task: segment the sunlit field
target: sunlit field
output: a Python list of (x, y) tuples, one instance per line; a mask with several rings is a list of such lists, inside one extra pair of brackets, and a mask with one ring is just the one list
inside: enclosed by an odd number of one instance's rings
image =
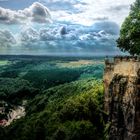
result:
[(0, 60), (0, 66), (8, 65), (9, 63), (9, 61), (5, 60)]

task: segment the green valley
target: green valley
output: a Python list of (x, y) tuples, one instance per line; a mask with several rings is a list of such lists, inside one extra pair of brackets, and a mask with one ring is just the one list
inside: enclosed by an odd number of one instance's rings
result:
[[(0, 66), (0, 106), (4, 111), (0, 113), (1, 125), (0, 130), (0, 137), (4, 140), (55, 140), (59, 139), (63, 140), (71, 140), (92, 139), (101, 140), (105, 139), (106, 135), (106, 128), (105, 124), (106, 118), (106, 114), (103, 110), (103, 85), (102, 81), (103, 71), (104, 67), (103, 58), (67, 58), (44, 57), (38, 58), (28, 57), (24, 56), (23, 58), (16, 58), (12, 59), (8, 57), (7, 59), (2, 61), (7, 61), (9, 62)], [(25, 108), (25, 115), (21, 116), (17, 113), (16, 118), (13, 118), (13, 122), (8, 125), (9, 116), (12, 117), (9, 112), (16, 112), (14, 109), (18, 107), (22, 107)]]

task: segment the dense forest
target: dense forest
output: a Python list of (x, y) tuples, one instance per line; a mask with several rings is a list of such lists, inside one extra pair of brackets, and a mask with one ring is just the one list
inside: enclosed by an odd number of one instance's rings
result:
[(25, 57), (24, 59), (20, 58), (16, 59), (11, 59), (9, 58), (5, 59), (1, 58), (0, 63), (0, 106), (5, 108), (5, 112), (0, 114), (0, 120), (8, 120), (8, 113), (16, 106), (23, 106), (25, 109), (25, 116), (14, 120), (10, 125), (2, 126), (1, 124), (0, 131), (0, 137), (4, 140), (55, 140), (60, 139), (69, 140), (94, 139), (99, 140), (107, 138), (107, 125), (105, 125), (106, 118), (106, 114), (103, 110), (103, 85), (102, 80), (104, 65), (103, 59), (91, 58), (86, 59), (82, 58), (39, 58), (37, 59)]

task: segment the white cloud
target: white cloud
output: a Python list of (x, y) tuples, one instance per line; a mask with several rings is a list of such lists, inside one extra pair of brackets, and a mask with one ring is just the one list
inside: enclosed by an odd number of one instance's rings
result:
[(51, 20), (49, 11), (47, 8), (51, 9), (51, 14), (54, 21), (59, 21), (63, 22), (63, 21), (80, 24), (88, 26), (91, 26), (94, 22), (104, 20), (108, 20), (113, 21), (120, 25), (121, 25), (125, 17), (128, 15), (129, 11), (130, 4), (132, 4), (135, 0), (107, 0), (40, 0), (40, 3), (38, 2), (33, 3), (29, 8), (22, 9), (24, 10), (13, 11), (9, 9), (0, 8), (0, 23), (8, 24), (33, 22), (42, 23), (46, 23)]
[(0, 23), (5, 24), (14, 24), (21, 23), (21, 24), (29, 22), (44, 23), (49, 23), (51, 20), (50, 12), (49, 12), (48, 8), (41, 4), (37, 2), (33, 3), (29, 8), (24, 8), (26, 9), (16, 11), (8, 9), (3, 9), (5, 8), (0, 7)]
[(39, 39), (39, 35), (37, 31), (35, 29), (31, 28), (26, 28), (28, 29), (23, 30), (20, 35), (20, 39), (21, 41), (26, 43), (27, 42), (32, 42), (40, 40)]
[(0, 46), (1, 48), (10, 47), (15, 44), (16, 44), (16, 40), (14, 36), (10, 31), (6, 30), (0, 30)]
[[(115, 0), (83, 0), (75, 1), (75, 3), (72, 3), (74, 2), (70, 0), (65, 0), (65, 2), (68, 1), (67, 2), (69, 1), (73, 7), (73, 8), (68, 8), (70, 9), (69, 10), (65, 10), (60, 7), (56, 13), (56, 10), (52, 11), (52, 15), (54, 19), (56, 19), (60, 21), (66, 21), (75, 23), (80, 24), (91, 26), (94, 22), (102, 20), (108, 20), (113, 21), (120, 25), (121, 25), (125, 17), (128, 15), (130, 6), (135, 0)], [(60, 2), (58, 3), (64, 2), (64, 0), (56, 0)], [(75, 12), (74, 7), (77, 11), (81, 11), (79, 12)], [(61, 6), (64, 7), (64, 5)], [(43, 0), (45, 1), (47, 0)], [(48, 1), (47, 2), (48, 4)]]
[(104, 16), (108, 18), (108, 20), (113, 21), (119, 24), (120, 25), (123, 21), (124, 19), (127, 15), (129, 11), (130, 4), (131, 4), (136, 0), (122, 0), (124, 1), (120, 0), (97, 0), (99, 1), (91, 0), (81, 0), (86, 3), (88, 4), (84, 7), (88, 7), (87, 8), (82, 14), (79, 15), (84, 18), (85, 16), (86, 18), (84, 19), (89, 21), (89, 23), (93, 23), (92, 22), (93, 19), (98, 17), (101, 18), (99, 17), (104, 17)]

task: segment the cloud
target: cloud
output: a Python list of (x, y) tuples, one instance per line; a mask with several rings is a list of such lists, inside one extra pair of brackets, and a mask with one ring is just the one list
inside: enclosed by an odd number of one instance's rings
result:
[(15, 44), (16, 44), (16, 40), (14, 36), (10, 31), (6, 30), (2, 31), (1, 29), (0, 31), (0, 47), (2, 48), (9, 47)]
[(18, 23), (22, 24), (24, 23), (24, 24), (29, 22), (44, 23), (49, 23), (51, 20), (50, 12), (49, 12), (48, 8), (41, 4), (41, 3), (36, 2), (34, 3), (28, 8), (26, 8), (23, 10), (14, 11), (9, 9), (5, 9), (1, 7), (0, 8), (0, 23), (3, 24), (20, 24)]
[(107, 20), (115, 22), (120, 25), (121, 25), (125, 17), (128, 15), (129, 11), (130, 4), (131, 4), (136, 0), (124, 0), (122, 3), (122, 0), (116, 0), (114, 4), (114, 0), (91, 0), (50, 0), (43, 0), (43, 4), (47, 5), (51, 10), (52, 17), (58, 21), (65, 21), (77, 24), (87, 25), (90, 26), (95, 22), (100, 21)]
[(39, 2), (40, 2), (47, 6), (52, 11), (66, 11), (72, 13), (77, 13), (81, 12), (81, 8), (80, 10), (79, 7), (75, 6), (82, 3), (78, 0), (39, 0)]
[(39, 37), (39, 35), (37, 31), (35, 29), (31, 28), (27, 28), (27, 29), (21, 32), (20, 37), (22, 42), (31, 42), (38, 41)]
[[(49, 17), (50, 17), (50, 13), (48, 11), (47, 7), (51, 10), (51, 14), (54, 21), (65, 21), (77, 24), (79, 24), (91, 26), (94, 22), (106, 20), (113, 21), (120, 25), (121, 25), (125, 17), (128, 15), (129, 11), (130, 4), (131, 4), (136, 0), (124, 0), (122, 3), (122, 0), (116, 0), (114, 5), (114, 0), (85, 0), (37, 0), (40, 2), (34, 2), (36, 0), (26, 0), (19, 2), (19, 0), (14, 0), (14, 3), (9, 1), (9, 3), (1, 4), (5, 7), (15, 8), (18, 9), (22, 7), (22, 8), (32, 3), (33, 1), (33, 5), (29, 6), (29, 7), (22, 10), (13, 11), (11, 10), (5, 9), (1, 9), (0, 18), (0, 23), (8, 24), (23, 23), (31, 22), (44, 23), (51, 20)], [(3, 16), (1, 18), (1, 12)], [(16, 2), (17, 4), (19, 6), (16, 6)]]
[[(93, 55), (100, 54), (108, 54), (112, 53), (113, 54), (120, 51), (116, 48), (116, 43), (115, 41), (118, 36), (119, 30), (119, 29), (118, 25), (112, 22), (98, 22), (90, 26), (86, 26), (75, 24), (60, 24), (62, 23), (53, 24), (48, 27), (42, 28), (37, 30), (33, 28), (27, 28), (22, 31), (18, 34), (17, 39), (16, 45), (15, 44), (11, 44), (11, 48), (15, 48), (13, 47), (18, 46), (17, 50), (22, 50), (22, 53), (31, 53), (35, 51), (36, 51), (36, 54), (39, 50), (43, 54), (51, 53), (52, 55), (56, 53), (59, 54), (65, 53), (74, 54), (81, 53), (85, 54), (89, 53)], [(9, 38), (7, 35), (7, 39)]]
[(121, 12), (125, 10), (129, 10), (130, 6), (131, 5), (125, 4), (119, 4), (117, 5), (110, 6), (107, 10), (109, 11), (116, 12)]
[[(95, 55), (100, 54), (113, 54), (120, 53), (119, 49), (116, 46), (116, 40), (119, 34), (119, 27), (124, 19), (124, 17), (128, 14), (129, 10), (129, 5), (135, 0), (129, 0), (129, 2), (125, 0), (123, 2), (120, 0), (116, 0), (114, 5), (114, 0), (102, 0), (98, 1), (92, 0), (40, 0), (39, 2), (35, 2), (29, 7), (22, 10), (18, 10), (16, 11), (8, 9), (0, 8), (0, 19), (1, 27), (5, 27), (10, 29), (9, 36), (6, 35), (2, 36), (4, 31), (0, 31), (1, 35), (0, 40), (2, 46), (6, 46), (12, 49), (6, 49), (12, 51), (15, 53), (22, 53), (27, 54), (34, 53), (38, 54), (38, 52), (44, 54), (51, 53), (52, 55), (56, 53), (59, 54), (65, 53), (74, 54), (91, 54)], [(42, 23), (48, 23), (52, 18), (54, 23), (47, 25), (49, 24), (39, 24)], [(49, 11), (47, 7), (51, 10), (51, 17)], [(26, 23), (30, 25), (26, 27)], [(25, 30), (18, 30), (22, 28)], [(9, 41), (16, 40), (13, 42)], [(6, 25), (10, 24), (11, 26)], [(13, 34), (11, 33), (13, 30)], [(23, 26), (20, 25), (23, 24)]]
[[(105, 20), (113, 21), (120, 25), (121, 25), (125, 17), (128, 15), (129, 11), (130, 4), (131, 4), (136, 0), (124, 0), (122, 3), (122, 0), (116, 0), (114, 5), (114, 0), (102, 0), (98, 1), (92, 0), (37, 0), (40, 2), (35, 2), (30, 6), (29, 7), (22, 10), (13, 11), (13, 10), (8, 9), (0, 8), (0, 23), (7, 24), (28, 23), (33, 22), (42, 23), (46, 23), (51, 20), (50, 15), (50, 13), (47, 7), (51, 10), (51, 16), (54, 21), (63, 22), (65, 21), (77, 24), (79, 24), (91, 26), (94, 22), (101, 21), (107, 21)], [(21, 6), (15, 6), (16, 8), (21, 7), (22, 3), (24, 5), (23, 7), (27, 6), (27, 5), (31, 4), (31, 1), (26, 3), (22, 1), (20, 5)], [(6, 5), (16, 5), (9, 2), (10, 3)], [(19, 0), (14, 0), (17, 1), (19, 4)], [(36, 0), (32, 0), (32, 2), (34, 1)]]
[[(81, 0), (86, 3), (87, 3), (87, 8), (84, 12), (85, 15), (93, 15), (91, 16), (94, 17), (100, 17), (104, 15), (108, 18), (109, 21), (111, 21), (115, 22), (120, 25), (121, 25), (125, 17), (128, 15), (129, 11), (130, 4), (131, 4), (136, 0), (114, 0), (116, 1), (112, 0), (102, 0), (98, 1), (92, 0)], [(89, 17), (89, 20), (93, 20), (90, 17), (90, 16)]]
[[(50, 13), (48, 9), (48, 8), (41, 4), (37, 2), (33, 3), (29, 8), (29, 13), (31, 13), (32, 19), (32, 21), (40, 23), (45, 23), (50, 21), (51, 15), (50, 17)], [(27, 10), (28, 12), (28, 9)]]
[(102, 30), (104, 30), (110, 34), (114, 35), (118, 35), (119, 33), (119, 27), (115, 22), (109, 21), (103, 21), (101, 22), (96, 22), (94, 25), (95, 30), (99, 30), (97, 31)]

